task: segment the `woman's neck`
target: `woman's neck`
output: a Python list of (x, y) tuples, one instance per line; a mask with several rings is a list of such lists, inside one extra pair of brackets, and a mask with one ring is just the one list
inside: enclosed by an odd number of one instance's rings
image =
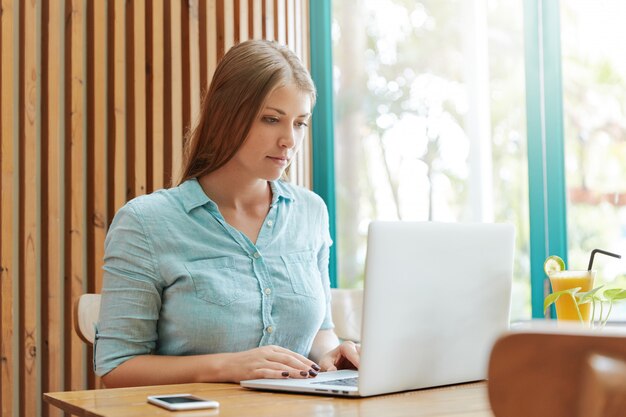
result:
[(221, 169), (198, 178), (200, 185), (209, 198), (217, 204), (221, 208), (225, 208), (237, 210), (245, 210), (262, 205), (268, 207), (271, 202), (271, 190), (268, 181), (260, 179), (245, 179)]

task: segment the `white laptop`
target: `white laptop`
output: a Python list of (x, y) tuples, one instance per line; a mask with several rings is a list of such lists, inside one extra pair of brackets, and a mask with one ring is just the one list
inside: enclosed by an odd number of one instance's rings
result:
[(360, 369), (320, 373), (317, 377), (305, 379), (262, 379), (242, 381), (241, 386), (256, 389), (345, 396), (368, 396), (486, 379), (489, 354), (497, 337), (509, 328), (514, 242), (514, 227), (508, 224), (414, 222), (374, 222), (369, 226), (364, 293)]

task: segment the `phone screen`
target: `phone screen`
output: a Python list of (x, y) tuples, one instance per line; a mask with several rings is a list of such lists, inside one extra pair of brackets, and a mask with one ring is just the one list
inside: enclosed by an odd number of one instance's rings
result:
[(174, 394), (170, 395), (166, 395), (148, 396), (148, 402), (170, 410), (189, 410), (209, 408), (218, 408), (219, 404), (217, 401), (204, 399), (190, 394)]
[(196, 402), (203, 402), (208, 400), (206, 400), (192, 396), (179, 396), (171, 397), (167, 396), (157, 397), (159, 396), (155, 397), (155, 398), (164, 402), (166, 402), (170, 404), (191, 403)]

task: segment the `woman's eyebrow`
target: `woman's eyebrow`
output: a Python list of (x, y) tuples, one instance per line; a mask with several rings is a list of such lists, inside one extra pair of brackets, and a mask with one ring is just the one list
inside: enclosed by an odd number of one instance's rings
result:
[[(280, 114), (281, 115), (286, 115), (286, 112), (278, 108), (268, 106), (267, 109), (273, 110)], [(303, 114), (298, 116), (299, 117), (307, 117), (311, 115), (311, 113), (307, 113)]]

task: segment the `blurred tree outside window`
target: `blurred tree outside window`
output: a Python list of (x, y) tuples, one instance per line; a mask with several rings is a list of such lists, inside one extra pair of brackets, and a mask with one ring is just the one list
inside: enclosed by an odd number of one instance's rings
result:
[(517, 0), (334, 0), (333, 5), (333, 51), (335, 102), (335, 158), (336, 170), (338, 283), (342, 287), (360, 287), (363, 280), (367, 226), (372, 219), (390, 220), (510, 222), (517, 228), (514, 274), (512, 320), (530, 318), (529, 231), (522, 3)]
[[(621, 254), (626, 259), (626, 55), (623, 50), (626, 37), (626, 3), (622, 0), (561, 0), (561, 30), (566, 178), (568, 202), (567, 208), (569, 269), (586, 269), (591, 249), (600, 248)], [(626, 260), (598, 256), (594, 261), (594, 269), (598, 269), (596, 285), (626, 287)], [(616, 320), (626, 320), (626, 304), (621, 303), (614, 308), (611, 317)]]

